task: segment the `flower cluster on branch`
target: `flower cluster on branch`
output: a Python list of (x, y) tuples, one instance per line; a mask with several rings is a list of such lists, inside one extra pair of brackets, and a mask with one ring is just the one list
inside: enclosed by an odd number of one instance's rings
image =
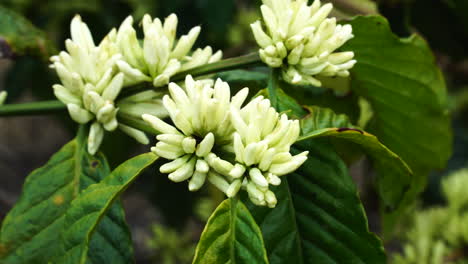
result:
[[(163, 21), (145, 14), (141, 22), (144, 35), (139, 41), (131, 16), (124, 20), (119, 29), (112, 29), (97, 46), (89, 29), (78, 15), (73, 19), (71, 25), (71, 39), (66, 40), (66, 49), (50, 59), (62, 83), (53, 86), (55, 94), (66, 105), (72, 119), (81, 124), (91, 123), (88, 141), (88, 153), (97, 153), (106, 131), (113, 131), (118, 128), (143, 144), (149, 144), (147, 136), (139, 129), (120, 123), (119, 116), (144, 121), (159, 133), (156, 145), (150, 150), (169, 161), (160, 167), (160, 172), (168, 174), (168, 178), (175, 182), (188, 181), (188, 190), (195, 191), (201, 188), (207, 180), (229, 197), (234, 197), (240, 189), (245, 189), (251, 201), (258, 206), (276, 207), (277, 199), (269, 187), (281, 184), (281, 176), (289, 174), (301, 166), (307, 159), (308, 151), (293, 156), (290, 151), (300, 134), (299, 120), (290, 120), (287, 115), (278, 113), (268, 99), (258, 96), (244, 104), (248, 96), (248, 88), (242, 89), (232, 97), (229, 85), (221, 80), (195, 80), (188, 74), (183, 85), (170, 82), (172, 76), (179, 72), (218, 61), (223, 57), (221, 51), (215, 52), (209, 46), (191, 51), (200, 31), (200, 27), (194, 27), (186, 35), (176, 38), (178, 20), (176, 15), (172, 14)], [(262, 11), (264, 28), (259, 20), (251, 25), (255, 38), (261, 48), (259, 52), (261, 60), (271, 67), (282, 69), (282, 76), (285, 81), (295, 84), (322, 85), (316, 76), (348, 76), (350, 68), (356, 63), (353, 52), (335, 52), (339, 47), (353, 37), (351, 25), (337, 25), (335, 18), (327, 18), (332, 8), (331, 4), (323, 5), (317, 0), (309, 6), (306, 0), (263, 0)], [(134, 94), (123, 98), (118, 97), (122, 89), (143, 83), (150, 84), (154, 89)], [(168, 95), (166, 89), (156, 89), (168, 85)], [(168, 116), (171, 122), (163, 121)]]
[(250, 25), (256, 40), (261, 49), (259, 51), (262, 61), (272, 68), (282, 68), (282, 76), (285, 81), (294, 84), (321, 86), (321, 82), (315, 76), (324, 76), (331, 77), (336, 76), (345, 77), (349, 76), (349, 69), (353, 67), (356, 62), (353, 52), (336, 52), (344, 43), (353, 37), (351, 25), (341, 25), (337, 23), (335, 18), (327, 18), (333, 7), (331, 2), (322, 6), (320, 1), (316, 0), (309, 6), (307, 0), (263, 0), (261, 11), (263, 18), (264, 28), (260, 20)]
[(158, 143), (151, 149), (154, 153), (171, 161), (159, 167), (162, 173), (169, 173), (169, 179), (175, 182), (189, 181), (189, 189), (193, 191), (198, 190), (207, 180), (223, 192), (229, 197), (234, 197), (242, 187), (246, 190), (252, 202), (258, 205), (274, 207), (277, 202), (275, 194), (269, 189), (269, 185), (279, 185), (281, 181), (280, 176), (293, 172), (307, 160), (307, 151), (294, 156), (290, 154), (291, 145), (297, 140), (300, 131), (299, 120), (291, 120), (284, 114), (280, 115), (270, 104), (269, 100), (259, 96), (242, 106), (248, 95), (248, 89), (244, 88), (231, 98), (229, 85), (219, 79), (214, 83), (207, 81), (195, 81), (189, 74), (185, 82), (185, 90), (174, 83), (169, 84), (170, 95), (163, 96), (163, 103), (169, 113), (173, 126), (155, 116), (144, 114), (143, 119), (161, 134), (157, 136)]
[(145, 145), (149, 143), (144, 133), (134, 128), (119, 123), (117, 112), (138, 117), (143, 113), (158, 113), (159, 118), (168, 116), (160, 100), (162, 94), (152, 91), (139, 94), (130, 99), (120, 102), (115, 101), (123, 88), (145, 82), (150, 82), (157, 88), (168, 84), (171, 76), (178, 72), (208, 63), (220, 60), (223, 54), (219, 51), (213, 54), (211, 47), (196, 50), (188, 56), (200, 31), (200, 27), (195, 27), (186, 35), (176, 40), (177, 17), (173, 14), (165, 19), (164, 24), (157, 18), (153, 20), (148, 14), (144, 16), (142, 22), (144, 34), (142, 46), (137, 38), (135, 30), (132, 26), (133, 18), (129, 17), (124, 21), (118, 30), (112, 29), (97, 46), (94, 41), (89, 29), (79, 16), (75, 16), (71, 23), (71, 39), (66, 40), (66, 50), (51, 58), (52, 66), (56, 71), (62, 83), (53, 86), (56, 97), (67, 105), (68, 111), (73, 120), (81, 124), (92, 123), (88, 140), (88, 151), (92, 154), (96, 153), (103, 139), (104, 131), (113, 131), (118, 128)]

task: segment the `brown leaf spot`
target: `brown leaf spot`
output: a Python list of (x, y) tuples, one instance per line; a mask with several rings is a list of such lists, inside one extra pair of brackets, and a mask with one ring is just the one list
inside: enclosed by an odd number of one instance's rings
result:
[(99, 161), (98, 160), (94, 160), (94, 162), (93, 160), (91, 164), (92, 168), (96, 169), (98, 167), (99, 163)]
[(58, 206), (62, 204), (63, 204), (64, 200), (64, 199), (63, 195), (58, 195), (53, 198), (53, 203)]

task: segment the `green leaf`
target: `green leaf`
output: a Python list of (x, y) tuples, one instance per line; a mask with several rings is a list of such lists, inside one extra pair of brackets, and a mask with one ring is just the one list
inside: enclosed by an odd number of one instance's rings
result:
[[(83, 191), (72, 203), (65, 215), (64, 225), (65, 227), (62, 237), (65, 250), (65, 254), (58, 259), (55, 263), (86, 263), (90, 239), (102, 218), (110, 208), (114, 200), (118, 198), (121, 193), (126, 190), (129, 186), (143, 170), (156, 161), (157, 156), (152, 153), (146, 153), (133, 158), (123, 163), (117, 168), (106, 178), (97, 184), (93, 184)], [(112, 263), (128, 263), (133, 261), (124, 256), (119, 258), (109, 258), (110, 254), (107, 258), (102, 258), (101, 263), (107, 262), (112, 259)], [(110, 221), (109, 225), (113, 224)]]
[(197, 247), (193, 263), (199, 264), (239, 263), (251, 264), (264, 263), (268, 263), (264, 246), (261, 232), (248, 210), (242, 202), (236, 199), (228, 199), (221, 203), (209, 219), (201, 236), (200, 242)]
[(360, 114), (360, 110), (358, 102), (358, 96), (354, 93), (350, 92), (343, 95), (336, 95), (332, 89), (328, 88), (324, 88), (308, 86), (293, 86), (287, 83), (281, 82), (281, 86), (287, 93), (298, 101), (302, 105), (311, 105), (330, 108), (331, 109), (338, 114), (346, 114), (353, 123), (356, 124), (359, 118)]
[(359, 263), (386, 263), (382, 244), (378, 238), (368, 230), (367, 221), (363, 207), (359, 199), (355, 185), (348, 173), (346, 165), (335, 152), (332, 145), (327, 138), (306, 140), (296, 144), (293, 151), (297, 153), (306, 150), (310, 151), (308, 160), (294, 173), (282, 178), (282, 184), (274, 190), (278, 200), (276, 208), (272, 209), (256, 206), (246, 201), (251, 212), (262, 231), (270, 263), (274, 264), (291, 263), (299, 264), (314, 263), (334, 264)]
[(378, 191), (386, 205), (390, 208), (395, 208), (400, 203), (410, 186), (412, 178), (412, 171), (403, 160), (384, 145), (373, 135), (351, 125), (347, 117), (343, 115), (336, 115), (332, 110), (316, 107), (309, 107), (310, 114), (301, 121), (302, 136), (297, 141), (301, 141), (313, 138), (324, 137), (330, 137), (334, 139), (341, 139), (353, 143), (367, 154), (373, 162), (378, 174), (377, 182), (378, 186)]
[[(296, 172), (282, 178), (282, 184), (273, 189), (278, 199), (278, 205), (273, 209), (253, 205), (245, 195), (243, 199), (249, 207), (250, 211), (261, 228), (270, 263), (295, 263), (299, 264), (316, 263), (370, 263), (375, 264), (387, 262), (381, 241), (369, 231), (364, 209), (360, 200), (354, 183), (348, 172), (346, 165), (336, 152), (330, 138), (318, 138), (304, 140), (293, 145), (292, 152), (297, 153), (307, 150), (309, 154), (308, 159)], [(304, 109), (298, 107), (297, 102), (276, 90), (280, 102), (288, 100), (289, 104), (279, 104), (277, 111), (289, 111), (290, 116), (302, 117)], [(321, 125), (326, 126), (340, 126), (350, 123), (344, 115), (328, 115), (328, 119), (322, 117), (321, 122), (315, 122), (315, 128)]]
[[(277, 109), (288, 114), (291, 118), (299, 119), (301, 118), (308, 113), (296, 100), (285, 93), (281, 88), (277, 87), (275, 92), (277, 97), (278, 99), (279, 97)], [(256, 95), (261, 95), (267, 98), (271, 98), (268, 90), (267, 89), (263, 89)]]
[(351, 89), (368, 100), (374, 112), (374, 116), (370, 123), (369, 131), (378, 137), (380, 141), (391, 149), (408, 163), (415, 174), (414, 180), (416, 188), (413, 193), (420, 191), (424, 187), (427, 174), (430, 170), (443, 168), (451, 154), (451, 148), (452, 136), (446, 100), (446, 87), (440, 70), (437, 68), (433, 54), (427, 44), (421, 37), (414, 35), (406, 39), (400, 39), (392, 33), (385, 18), (377, 16), (357, 17), (351, 21), (355, 37), (346, 44), (342, 49), (354, 51), (357, 63), (351, 72)]
[[(80, 191), (109, 175), (110, 170), (105, 158), (101, 153), (94, 156), (89, 155), (86, 150), (86, 130), (81, 128), (77, 137), (52, 156), (46, 165), (34, 171), (28, 176), (24, 185), (22, 194), (19, 200), (3, 221), (0, 233), (0, 262), (12, 264), (47, 263), (54, 257), (63, 253), (63, 246), (60, 242), (60, 233), (65, 227), (64, 219), (65, 213), (69, 207), (72, 200), (78, 196)], [(125, 255), (131, 261), (133, 252), (130, 234), (125, 223), (125, 217), (120, 202), (116, 201), (112, 208), (103, 220), (91, 242), (91, 247), (96, 250), (91, 250), (89, 256), (93, 263), (102, 263), (101, 259), (105, 256)]]
[(47, 61), (50, 56), (56, 52), (54, 47), (43, 32), (31, 24), (32, 23), (16, 12), (0, 6), (0, 58), (10, 58), (17, 55), (32, 55), (37, 56)]

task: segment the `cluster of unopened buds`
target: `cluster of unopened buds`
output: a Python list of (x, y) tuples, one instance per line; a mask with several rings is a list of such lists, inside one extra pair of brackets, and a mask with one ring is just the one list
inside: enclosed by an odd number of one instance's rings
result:
[(118, 128), (144, 144), (150, 143), (143, 132), (118, 122), (118, 113), (121, 114), (140, 117), (145, 112), (144, 108), (155, 108), (146, 112), (158, 112), (160, 117), (167, 116), (166, 112), (160, 101), (161, 94), (153, 91), (137, 95), (130, 100), (117, 101), (120, 92), (126, 87), (140, 83), (151, 82), (155, 88), (167, 85), (174, 74), (194, 67), (220, 60), (223, 55), (220, 51), (214, 54), (209, 46), (204, 49), (199, 49), (188, 56), (200, 32), (200, 27), (193, 28), (189, 33), (176, 40), (177, 18), (173, 13), (163, 23), (157, 18), (153, 20), (148, 14), (144, 16), (142, 22), (144, 34), (144, 38), (141, 45), (137, 38), (135, 30), (132, 26), (133, 18), (129, 17), (124, 21), (118, 30), (112, 29), (105, 37), (97, 47), (89, 29), (79, 16), (75, 16), (71, 23), (71, 38), (65, 41), (67, 52), (63, 51), (51, 58), (52, 66), (56, 71), (62, 83), (54, 85), (54, 92), (57, 98), (67, 105), (69, 113), (73, 120), (81, 124), (92, 123), (88, 140), (88, 151), (92, 154), (96, 153), (103, 139), (104, 131), (113, 131)]
[(229, 197), (234, 197), (242, 187), (246, 190), (252, 202), (258, 205), (274, 207), (277, 202), (275, 194), (269, 189), (269, 185), (279, 185), (281, 181), (280, 177), (294, 171), (306, 161), (308, 152), (304, 152), (294, 156), (290, 154), (290, 148), (300, 134), (299, 120), (289, 120), (285, 114), (280, 115), (270, 104), (269, 100), (259, 96), (242, 107), (249, 91), (246, 87), (231, 98), (229, 85), (219, 79), (214, 84), (204, 81), (194, 81), (190, 75), (185, 80), (185, 90), (174, 83), (169, 84), (170, 95), (163, 96), (163, 103), (167, 110), (174, 126), (153, 115), (144, 114), (142, 118), (161, 134), (156, 137), (159, 142), (151, 149), (155, 154), (171, 161), (159, 167), (162, 173), (169, 173), (169, 179), (176, 182), (189, 181), (189, 190), (194, 191), (202, 187), (206, 179)]
[(333, 76), (345, 77), (349, 76), (349, 71), (356, 62), (353, 52), (334, 52), (347, 41), (353, 37), (351, 25), (336, 25), (336, 18), (327, 18), (333, 7), (330, 3), (322, 6), (320, 0), (316, 0), (309, 6), (307, 0), (264, 0), (261, 9), (264, 25), (259, 21), (250, 25), (260, 49), (259, 53), (263, 62), (274, 68), (281, 68), (282, 76), (285, 81), (294, 84), (321, 86), (321, 82), (315, 76), (335, 77)]
[[(221, 80), (194, 80), (191, 75), (187, 75), (183, 86), (169, 82), (174, 75), (205, 64), (219, 61), (222, 56), (221, 51), (214, 53), (210, 46), (192, 52), (192, 48), (200, 32), (200, 27), (195, 27), (177, 40), (176, 35), (178, 19), (173, 13), (163, 21), (145, 14), (141, 23), (144, 35), (143, 39), (138, 40), (132, 17), (127, 18), (118, 29), (112, 29), (96, 47), (88, 26), (77, 15), (71, 22), (71, 38), (66, 41), (66, 50), (51, 58), (53, 68), (57, 71), (61, 83), (53, 86), (56, 97), (66, 104), (72, 119), (81, 124), (92, 123), (88, 138), (88, 153), (96, 154), (106, 131), (121, 130), (143, 144), (149, 144), (147, 136), (139, 129), (122, 124), (118, 118), (132, 118), (134, 122), (143, 120), (158, 132), (157, 143), (151, 150), (159, 156), (170, 161), (160, 167), (160, 172), (168, 174), (169, 179), (175, 182), (188, 181), (188, 190), (197, 191), (208, 181), (230, 197), (234, 197), (240, 189), (245, 189), (251, 201), (257, 205), (275, 207), (277, 200), (270, 187), (281, 184), (281, 177), (295, 171), (307, 160), (308, 151), (292, 156), (290, 149), (300, 135), (300, 125), (298, 120), (291, 120), (284, 114), (279, 114), (270, 104), (269, 100), (259, 96), (244, 105), (249, 90), (245, 87), (232, 97), (229, 85)], [(261, 60), (272, 68), (281, 68), (283, 80), (291, 83), (321, 86), (317, 76), (349, 76), (349, 70), (356, 63), (353, 52), (335, 52), (339, 47), (353, 37), (351, 25), (337, 25), (335, 18), (327, 18), (332, 8), (331, 4), (321, 5), (320, 1), (316, 0), (309, 6), (306, 0), (263, 0), (262, 11), (264, 27), (259, 20), (251, 25), (255, 37), (261, 48), (259, 52)], [(169, 94), (163, 89), (150, 90), (123, 97), (120, 93), (127, 87), (136, 85), (147, 82), (155, 88), (168, 86)], [(4, 101), (5, 93), (0, 93), (0, 104)], [(162, 120), (167, 117), (171, 118), (171, 124)]]

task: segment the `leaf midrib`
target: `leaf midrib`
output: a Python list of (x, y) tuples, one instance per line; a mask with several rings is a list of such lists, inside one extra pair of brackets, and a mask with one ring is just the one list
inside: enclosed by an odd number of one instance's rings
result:
[(230, 231), (232, 238), (230, 242), (230, 254), (231, 258), (230, 259), (232, 264), (236, 264), (237, 263), (235, 255), (235, 246), (236, 234), (235, 236), (236, 228), (235, 229), (237, 213), (236, 207), (237, 205), (237, 199), (235, 198), (231, 198), (230, 209)]
[(295, 211), (295, 208), (292, 199), (292, 197), (287, 179), (284, 179), (282, 183), (287, 185), (287, 189), (288, 201), (290, 208), (294, 208), (294, 210), (290, 210), (289, 209), (290, 213), (289, 215), (292, 220), (292, 223), (294, 223), (294, 230), (296, 230), (296, 236), (295, 234), (296, 240), (295, 238), (296, 242), (299, 252), (299, 260), (301, 264), (304, 264), (303, 254), (303, 250), (301, 241), (302, 241), (298, 227)]

